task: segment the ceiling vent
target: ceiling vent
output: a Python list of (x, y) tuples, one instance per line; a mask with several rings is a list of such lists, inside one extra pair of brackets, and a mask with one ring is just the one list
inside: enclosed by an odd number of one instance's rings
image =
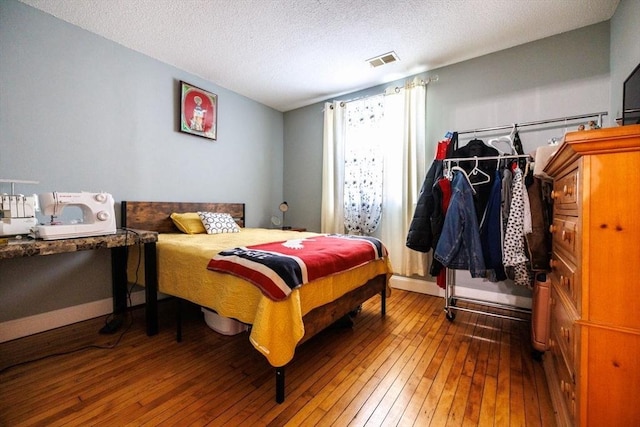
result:
[(377, 67), (398, 61), (400, 60), (395, 52), (391, 51), (391, 52), (386, 53), (367, 60), (371, 67)]

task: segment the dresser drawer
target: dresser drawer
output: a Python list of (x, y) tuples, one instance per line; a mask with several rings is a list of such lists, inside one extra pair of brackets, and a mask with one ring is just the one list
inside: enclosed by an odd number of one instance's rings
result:
[(566, 257), (556, 252), (553, 252), (551, 258), (550, 264), (551, 272), (550, 276), (553, 283), (566, 294), (573, 304), (578, 314), (581, 314), (581, 307), (580, 303), (581, 299), (581, 283), (579, 279), (579, 274), (574, 264), (566, 259)]
[(559, 215), (554, 215), (552, 224), (550, 228), (554, 250), (559, 250), (564, 251), (572, 262), (576, 261), (578, 255), (577, 251), (578, 245), (578, 217)]
[(561, 411), (569, 418), (570, 425), (576, 425), (577, 401), (576, 385), (573, 380), (573, 376), (567, 367), (559, 350), (555, 344), (554, 339), (552, 339), (549, 354), (552, 359), (552, 363), (556, 374), (553, 379), (554, 383), (549, 385), (549, 387), (554, 387), (559, 391), (558, 394), (563, 397), (561, 404), (563, 404), (565, 410)]
[(571, 307), (558, 291), (552, 283), (551, 304), (551, 335), (556, 345), (561, 352), (571, 373), (575, 375), (576, 353), (578, 348), (577, 343), (579, 336), (579, 328), (575, 323), (578, 318), (574, 311)]
[(554, 201), (554, 206), (556, 210), (567, 211), (573, 212), (577, 215), (578, 207), (579, 186), (578, 183), (578, 170), (577, 168), (562, 177), (554, 181), (554, 188), (551, 196)]

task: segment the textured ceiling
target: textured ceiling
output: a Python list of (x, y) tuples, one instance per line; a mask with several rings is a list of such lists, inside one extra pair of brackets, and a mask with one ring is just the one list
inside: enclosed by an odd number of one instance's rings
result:
[[(56, 17), (144, 54), (174, 66), (281, 111), (286, 111), (344, 94), (607, 20), (613, 15), (620, 0), (235, 0), (20, 0)], [(371, 68), (365, 60), (395, 50), (401, 61), (376, 68)]]

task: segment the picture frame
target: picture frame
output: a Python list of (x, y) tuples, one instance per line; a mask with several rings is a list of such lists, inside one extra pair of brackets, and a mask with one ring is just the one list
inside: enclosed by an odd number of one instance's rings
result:
[(212, 140), (217, 140), (218, 96), (213, 93), (180, 80), (180, 131)]

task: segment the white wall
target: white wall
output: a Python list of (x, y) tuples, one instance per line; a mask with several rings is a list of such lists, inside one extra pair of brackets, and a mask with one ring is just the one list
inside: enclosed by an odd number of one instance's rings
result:
[[(51, 191), (108, 191), (115, 196), (118, 217), (121, 200), (144, 200), (246, 202), (247, 226), (268, 226), (282, 196), (283, 144), (283, 114), (277, 111), (183, 71), (140, 54), (14, 0), (1, 0), (0, 5), (0, 178), (38, 180), (40, 185), (16, 187), (17, 192), (36, 193)], [(106, 249), (84, 253), (20, 259), (0, 260), (0, 322), (96, 301), (112, 297), (109, 253)], [(180, 79), (216, 93), (219, 101), (217, 142), (178, 132), (179, 83)], [(0, 192), (9, 192), (9, 186), (1, 186)]]

